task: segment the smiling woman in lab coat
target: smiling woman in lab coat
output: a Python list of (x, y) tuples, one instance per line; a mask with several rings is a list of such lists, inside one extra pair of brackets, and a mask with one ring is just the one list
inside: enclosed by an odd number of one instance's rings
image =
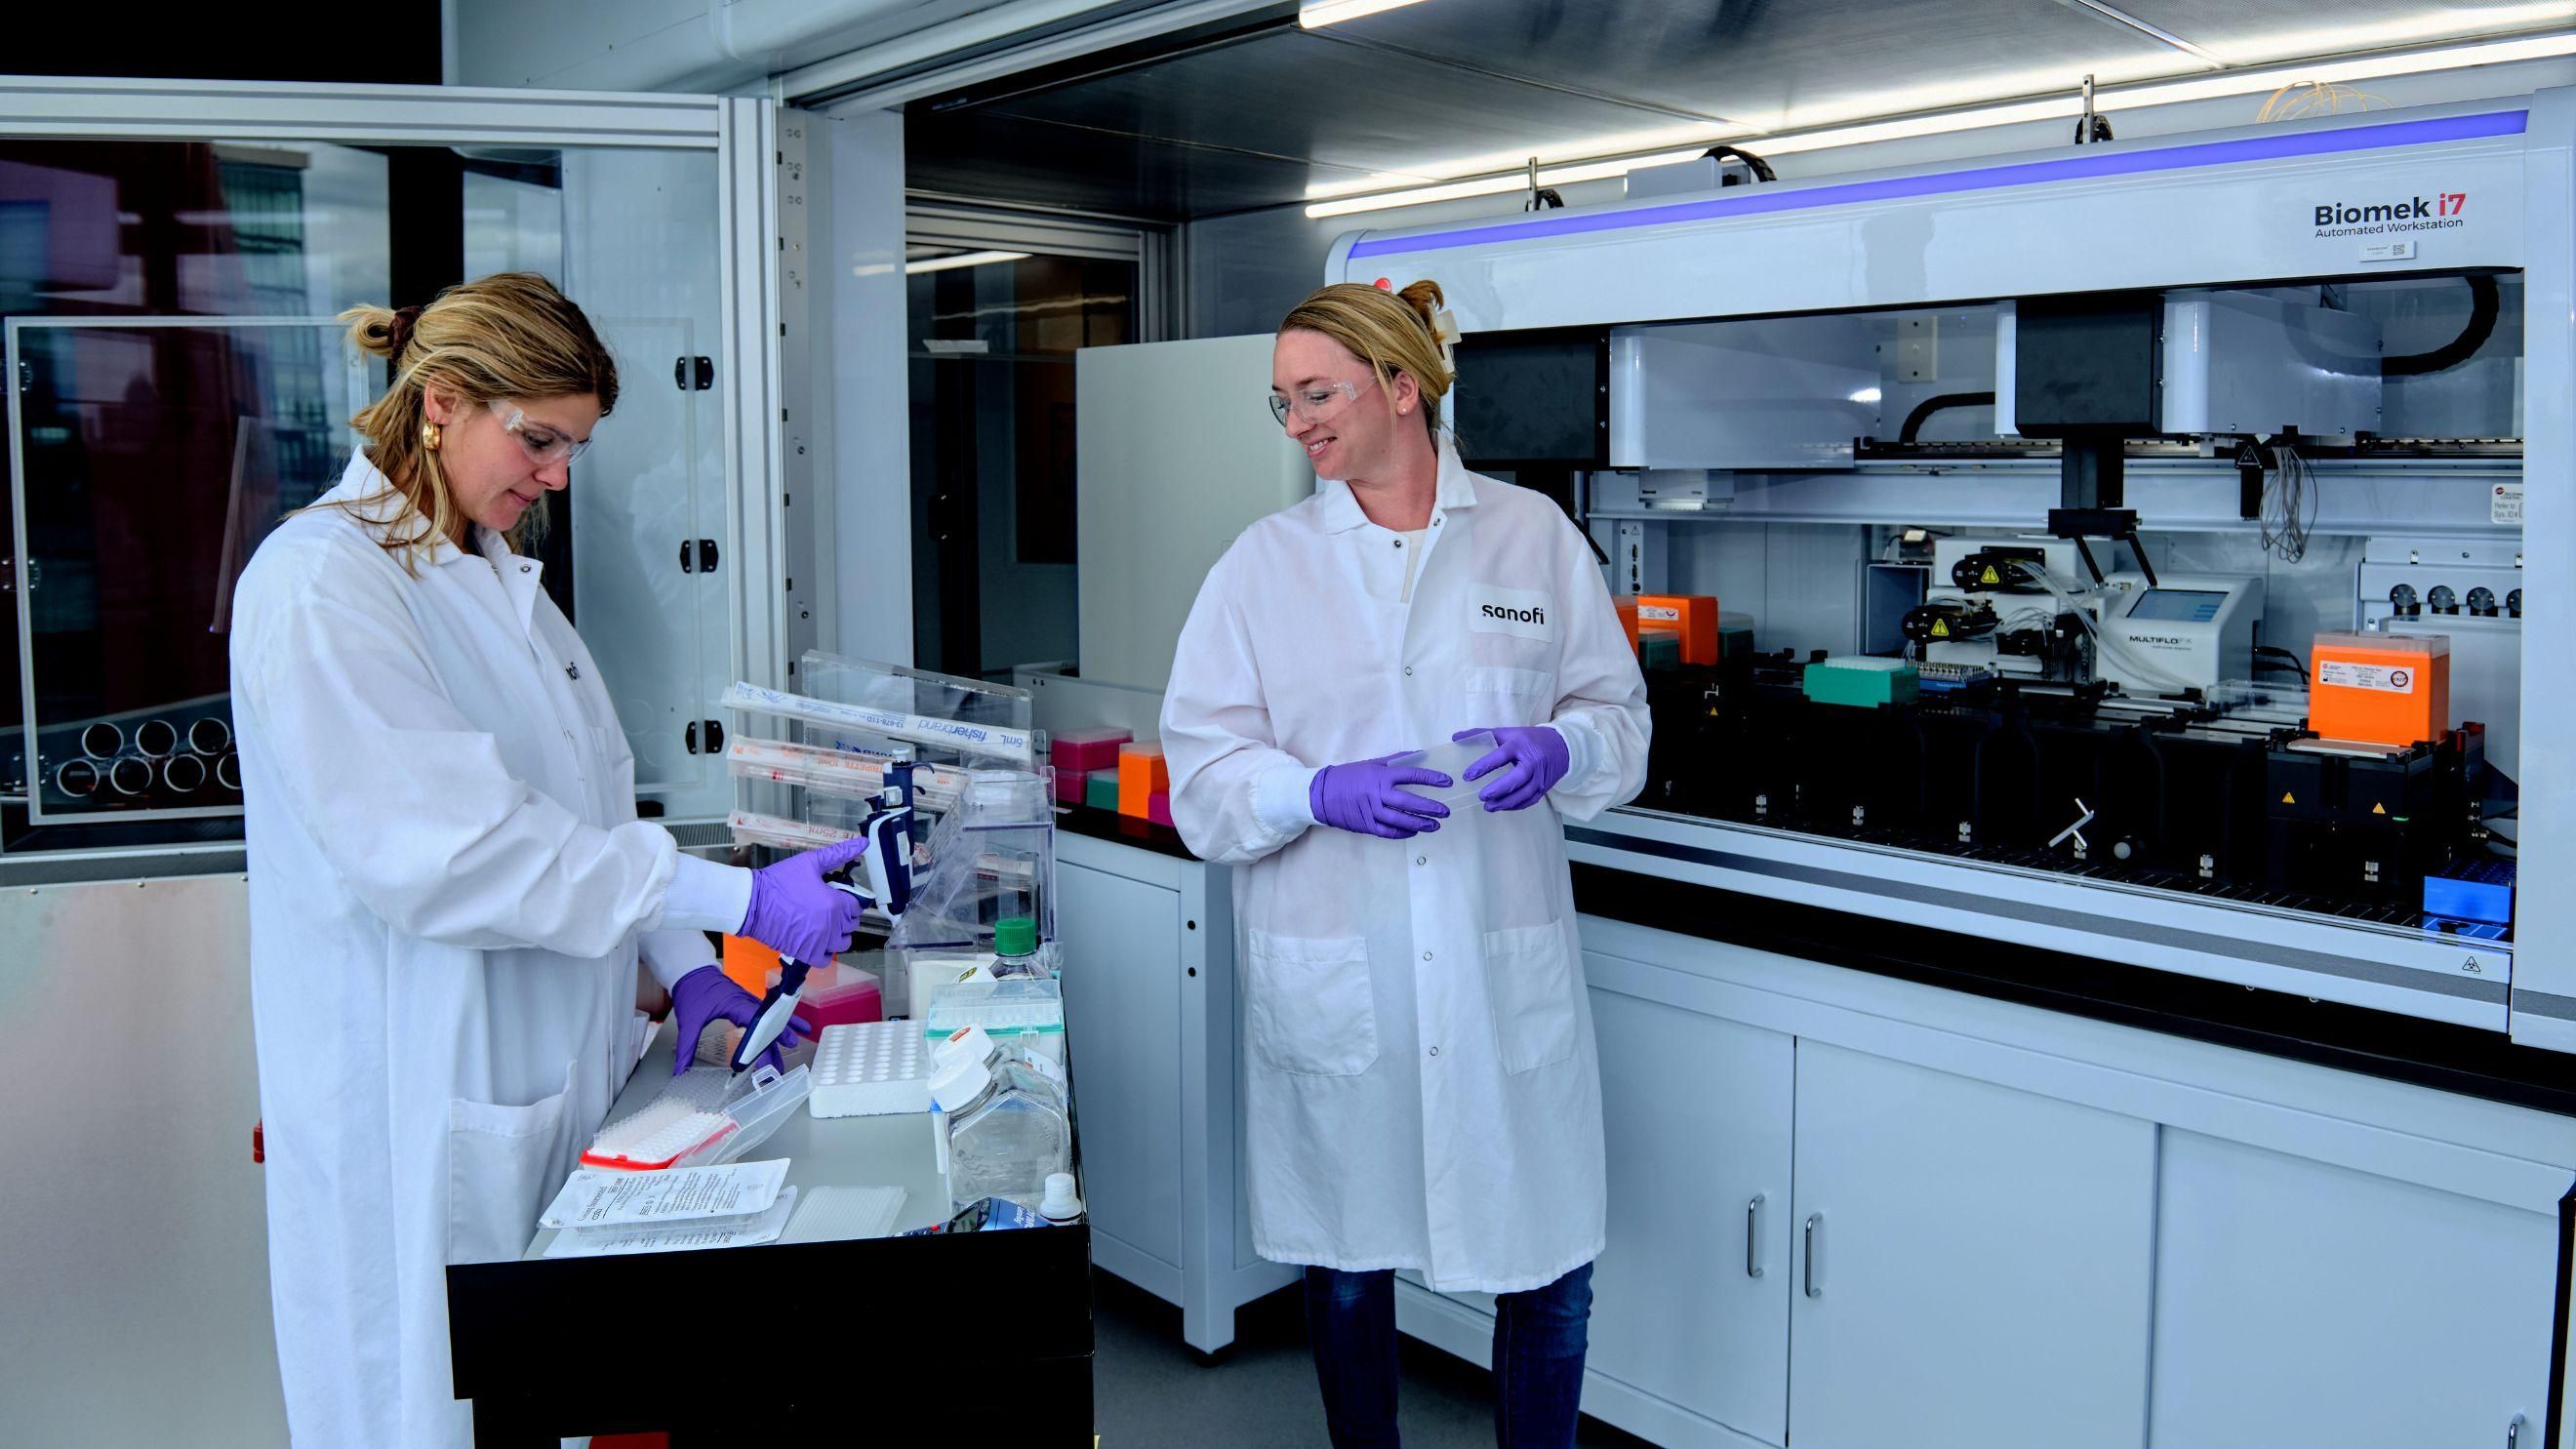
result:
[[(1391, 1269), (1415, 1269), (1437, 1289), (1497, 1293), (1497, 1438), (1508, 1449), (1572, 1444), (1590, 1304), (1590, 1263), (1603, 1246), (1605, 1183), (1597, 1058), (1580, 968), (1561, 817), (1589, 818), (1641, 788), (1649, 729), (1643, 681), (1588, 545), (1544, 496), (1465, 471), (1437, 419), (1449, 383), (1438, 286), (1418, 281), (1400, 295), (1350, 283), (1323, 288), (1286, 317), (1275, 344), (1271, 407), (1323, 479), (1314, 497), (1253, 524), (1212, 569), (1179, 640), (1162, 722), (1176, 826), (1201, 857), (1238, 864), (1234, 890), (1245, 937), (1249, 1193), (1257, 1249), (1270, 1260), (1307, 1264), (1308, 1317), (1334, 1445), (1394, 1445), (1396, 1354)], [(1384, 758), (1490, 728), (1494, 748), (1470, 763), (1453, 812), (1420, 793), (1451, 781)]]
[(471, 1412), (452, 1398), (443, 1266), (515, 1257), (637, 1059), (638, 959), (668, 992), (684, 1040), (719, 1017), (749, 1025), (759, 1004), (718, 970), (706, 930), (737, 931), (809, 960), (847, 947), (857, 904), (822, 883), (857, 847), (794, 856), (755, 874), (681, 855), (667, 830), (634, 817), (634, 762), (594, 660), (510, 541), (545, 493), (569, 486), (569, 467), (617, 399), (615, 365), (585, 316), (541, 276), (505, 273), (449, 289), (424, 309), (354, 311), (353, 340), (391, 361), (392, 389), (354, 421), (368, 441), (334, 489), (263, 542), (236, 589), (232, 638), (233, 701), (244, 779), (254, 1018), (265, 1138), (270, 1264), (278, 1353), (293, 1443), (318, 1449), (464, 1445)]

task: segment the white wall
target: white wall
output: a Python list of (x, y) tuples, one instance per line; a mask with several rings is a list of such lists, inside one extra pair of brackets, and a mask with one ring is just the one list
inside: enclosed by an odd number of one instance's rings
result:
[[(1326, 255), (1337, 236), (1356, 230), (1386, 230), (1517, 213), (1522, 208), (1518, 193), (1314, 220), (1293, 205), (1197, 221), (1182, 229), (1186, 264), (1185, 335), (1199, 337), (1271, 331), (1285, 312), (1323, 280)], [(2065, 146), (2071, 141), (2073, 121), (2046, 121), (1782, 155), (1773, 164), (1784, 181)], [(2368, 92), (2401, 106), (2512, 96), (2576, 83), (2576, 57), (2380, 79), (2367, 84)], [(2266, 98), (2257, 95), (2129, 109), (2108, 101), (2106, 110), (2121, 140), (2251, 125)], [(1624, 180), (1558, 188), (1570, 206), (1600, 205), (1624, 198)], [(1757, 139), (1741, 143), (1758, 154), (1764, 148)]]
[(913, 660), (911, 510), (904, 248), (902, 116), (879, 112), (835, 118), (809, 113), (808, 173), (818, 225), (808, 237), (815, 256), (817, 346), (811, 349), (812, 397), (829, 400), (827, 424), (817, 431), (815, 478), (832, 480), (830, 524), (836, 598), (819, 632), (822, 648), (842, 654), (906, 664)]

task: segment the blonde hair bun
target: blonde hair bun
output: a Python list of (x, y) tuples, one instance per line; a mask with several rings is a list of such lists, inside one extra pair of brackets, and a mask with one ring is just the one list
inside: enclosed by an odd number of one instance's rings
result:
[(1434, 318), (1445, 304), (1445, 295), (1437, 281), (1425, 278), (1411, 283), (1397, 291), (1395, 295), (1410, 308), (1421, 321), (1426, 330), (1436, 335), (1437, 329)]
[(1380, 386), (1390, 388), (1397, 372), (1412, 377), (1423, 400), (1425, 427), (1437, 437), (1441, 401), (1454, 382), (1434, 321), (1446, 298), (1437, 282), (1422, 278), (1397, 291), (1363, 283), (1333, 283), (1315, 291), (1287, 314), (1277, 331), (1309, 330), (1334, 341), (1370, 367)]

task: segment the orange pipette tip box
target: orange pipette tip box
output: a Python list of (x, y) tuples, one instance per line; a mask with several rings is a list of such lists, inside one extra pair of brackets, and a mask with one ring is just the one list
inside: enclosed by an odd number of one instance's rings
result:
[(2450, 728), (2449, 679), (2450, 639), (2439, 635), (2410, 636), (2329, 631), (2315, 636), (2310, 659), (2310, 726), (2321, 738), (2402, 747), (2437, 739)]
[(1142, 819), (1149, 818), (1151, 796), (1169, 791), (1168, 766), (1159, 740), (1132, 742), (1121, 747), (1118, 772), (1120, 813)]
[(1719, 624), (1719, 601), (1711, 596), (1642, 595), (1635, 597), (1636, 623), (1630, 627), (1632, 645), (1636, 643), (1636, 628), (1660, 626), (1678, 632), (1683, 664), (1713, 666), (1720, 662), (1718, 634)]
[(743, 937), (728, 935), (723, 938), (722, 969), (727, 977), (757, 997), (766, 994), (772, 977), (781, 969), (779, 953), (755, 940)]

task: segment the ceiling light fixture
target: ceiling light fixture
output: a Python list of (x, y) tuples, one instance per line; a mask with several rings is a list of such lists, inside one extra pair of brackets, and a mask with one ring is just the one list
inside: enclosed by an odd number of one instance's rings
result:
[(1030, 253), (1012, 251), (987, 250), (905, 262), (904, 271), (909, 275), (931, 273), (1025, 259)]
[[(2535, 37), (2477, 42), (2409, 52), (2271, 65), (2181, 79), (2145, 82), (2097, 92), (2097, 106), (2152, 106), (2264, 93), (2306, 81), (2350, 82), (2576, 55), (2576, 31)], [(1706, 145), (1729, 139), (1772, 156), (1913, 137), (2075, 117), (2082, 101), (2069, 94), (1745, 138), (1741, 132), (1712, 134)], [(1337, 198), (1306, 205), (1304, 215), (1316, 219), (1522, 190), (1529, 184), (1525, 170), (1391, 191)], [(1541, 168), (1538, 184), (1550, 186), (1623, 176), (1632, 170), (1692, 159), (1703, 153), (1695, 148)]]
[(1421, 0), (1311, 0), (1300, 7), (1298, 18), (1300, 27), (1311, 30), (1421, 2)]

